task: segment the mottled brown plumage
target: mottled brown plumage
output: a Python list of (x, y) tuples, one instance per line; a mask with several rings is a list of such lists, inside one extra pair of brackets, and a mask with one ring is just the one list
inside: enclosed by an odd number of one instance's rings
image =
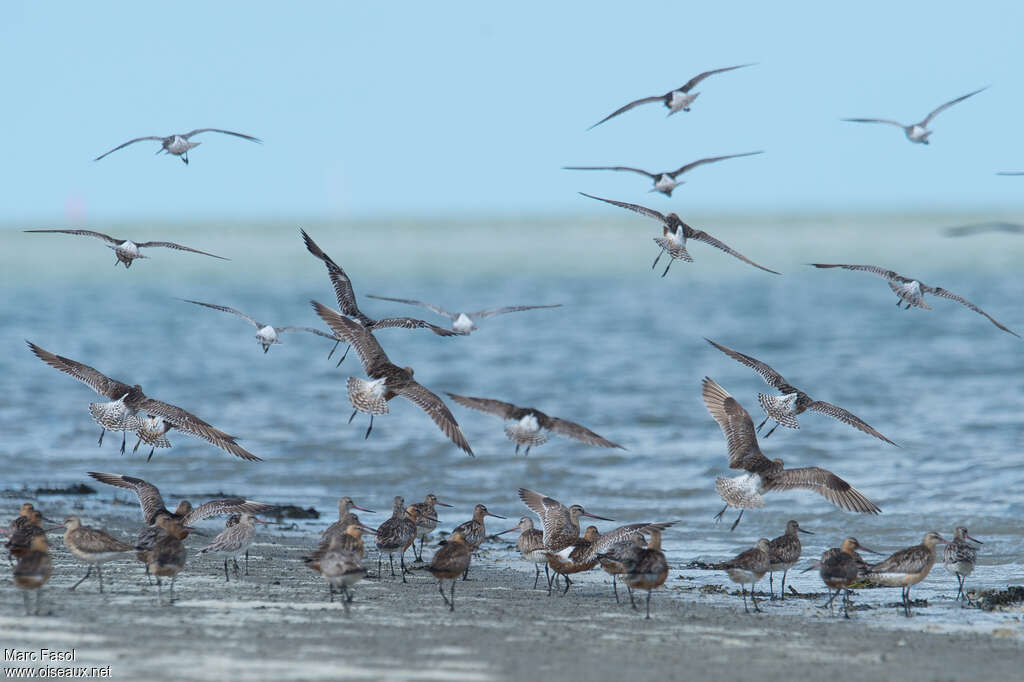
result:
[(769, 540), (765, 538), (760, 538), (754, 547), (745, 551), (728, 561), (712, 565), (715, 570), (725, 570), (732, 581), (741, 584), (741, 595), (743, 596), (745, 611), (749, 613), (745, 596), (745, 584), (751, 584), (751, 596), (755, 611), (759, 611), (753, 586), (770, 570), (769, 547)]
[(103, 593), (102, 564), (120, 558), (127, 558), (128, 553), (135, 551), (133, 546), (115, 539), (103, 531), (82, 525), (80, 518), (76, 516), (69, 516), (65, 521), (64, 544), (74, 556), (89, 564), (89, 568), (87, 572), (71, 589), (78, 587), (91, 573), (93, 566), (97, 570), (99, 582), (99, 592)]
[[(42, 586), (49, 580), (52, 572), (52, 564), (48, 551), (45, 535), (41, 534), (32, 537), (28, 550), (22, 554), (13, 568), (12, 575), (14, 584), (22, 591), (26, 615), (40, 615)], [(29, 591), (36, 591), (36, 602), (34, 610), (30, 606), (30, 600)]]
[[(663, 585), (667, 578), (669, 570), (667, 559), (661, 548), (661, 529), (654, 527), (650, 527), (647, 532), (649, 536), (646, 548), (639, 549), (628, 565), (623, 580), (630, 589), (646, 589), (648, 593), (646, 603), (646, 619), (650, 619), (650, 605), (651, 593), (654, 589)], [(631, 590), (631, 604), (636, 608)]]
[(518, 494), (523, 503), (540, 518), (543, 529), (543, 540), (546, 549), (553, 552), (559, 552), (579, 538), (579, 518), (584, 516), (590, 518), (611, 521), (612, 519), (595, 515), (588, 512), (580, 505), (565, 506), (557, 500), (534, 491), (520, 487)]
[(905, 616), (910, 617), (909, 602), (909, 592), (911, 587), (926, 578), (935, 562), (937, 544), (951, 544), (934, 531), (929, 531), (924, 537), (921, 544), (897, 551), (889, 557), (869, 567), (866, 577), (872, 582), (881, 586), (902, 588), (902, 604)]
[[(466, 542), (462, 533), (456, 529), (449, 537), (447, 541), (435, 554), (430, 564), (425, 567), (438, 579), (439, 590), (444, 601), (450, 611), (454, 611), (454, 588), (459, 576), (467, 574), (471, 561), (472, 549)], [(451, 598), (446, 597), (443, 590), (443, 583), (445, 579), (452, 580)]]
[(802, 550), (802, 545), (798, 534), (801, 532), (809, 534), (814, 533), (801, 528), (796, 520), (789, 520), (787, 524), (785, 533), (769, 541), (770, 579), (770, 593), (774, 600), (773, 579), (773, 573), (777, 571), (783, 571), (783, 575), (780, 590), (780, 599), (785, 600), (785, 580), (789, 569), (799, 561)]

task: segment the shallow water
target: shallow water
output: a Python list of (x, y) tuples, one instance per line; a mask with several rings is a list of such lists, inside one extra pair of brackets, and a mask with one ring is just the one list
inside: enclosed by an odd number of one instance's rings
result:
[[(817, 534), (804, 537), (806, 563), (850, 534), (883, 553), (917, 543), (930, 528), (949, 536), (960, 523), (985, 542), (970, 587), (999, 587), (1024, 581), (1024, 466), (1024, 343), (954, 302), (931, 298), (932, 310), (898, 310), (884, 280), (866, 273), (808, 268), (811, 261), (875, 263), (964, 295), (1013, 330), (1024, 333), (1024, 283), (1019, 277), (1024, 238), (1001, 233), (951, 240), (939, 230), (978, 216), (824, 216), (820, 218), (722, 218), (690, 221), (783, 276), (766, 274), (699, 243), (690, 246), (695, 263), (676, 262), (665, 279), (650, 270), (657, 230), (643, 218), (601, 221), (571, 219), (302, 225), (352, 277), (363, 308), (372, 316), (431, 313), (362, 297), (367, 293), (424, 299), (450, 308), (480, 309), (505, 304), (563, 303), (564, 307), (485, 319), (469, 338), (443, 339), (423, 331), (383, 330), (377, 336), (394, 362), (415, 366), (417, 379), (431, 389), (507, 400), (579, 422), (628, 449), (604, 450), (556, 437), (526, 456), (515, 456), (497, 418), (450, 405), (477, 456), (471, 459), (449, 443), (420, 410), (396, 400), (365, 441), (365, 415), (350, 423), (344, 379), (364, 375), (353, 354), (336, 370), (327, 340), (298, 333), (264, 355), (244, 320), (175, 300), (177, 296), (233, 306), (274, 325), (316, 325), (309, 299), (336, 304), (324, 267), (304, 250), (296, 224), (92, 226), (114, 234), (172, 240), (232, 258), (230, 262), (156, 248), (126, 272), (98, 240), (0, 230), (3, 290), (0, 370), (9, 388), (0, 397), (2, 489), (89, 482), (85, 471), (112, 471), (140, 476), (159, 485), (169, 499), (225, 492), (273, 502), (314, 505), (330, 523), (340, 494), (385, 513), (395, 493), (412, 502), (431, 490), (458, 508), (442, 517), (442, 529), (468, 518), (477, 501), (514, 520), (526, 512), (514, 493), (520, 485), (621, 521), (677, 520), (664, 542), (674, 567), (694, 559), (719, 560), (780, 532), (790, 517)], [(846, 407), (899, 444), (898, 449), (821, 415), (804, 413), (799, 432), (780, 428), (761, 444), (765, 454), (796, 466), (817, 464), (836, 471), (885, 510), (878, 516), (848, 514), (809, 492), (772, 493), (763, 509), (748, 512), (734, 533), (710, 520), (720, 507), (714, 477), (727, 474), (724, 438), (700, 400), (700, 380), (711, 375), (760, 421), (756, 395), (768, 388), (757, 375), (706, 344), (704, 336), (764, 360), (813, 397)], [(43, 365), (25, 348), (24, 339), (142, 387), (150, 395), (181, 406), (233, 434), (265, 462), (248, 464), (193, 438), (171, 432), (172, 447), (146, 463), (144, 455), (119, 456), (117, 436), (108, 433), (101, 448), (86, 406), (97, 397), (85, 386)], [(940, 599), (955, 594), (956, 580), (940, 566), (912, 595)], [(820, 591), (814, 572), (791, 578), (799, 591)], [(684, 570), (699, 582), (722, 582), (725, 576)], [(896, 589), (868, 597), (896, 601)]]

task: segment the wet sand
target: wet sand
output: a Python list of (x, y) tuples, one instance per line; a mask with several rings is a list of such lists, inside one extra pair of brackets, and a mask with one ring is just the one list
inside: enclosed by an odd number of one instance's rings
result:
[[(853, 612), (853, 620), (832, 619), (809, 600), (797, 600), (799, 613), (782, 613), (775, 603), (764, 603), (764, 613), (746, 615), (737, 594), (704, 594), (681, 576), (694, 572), (674, 567), (665, 588), (655, 592), (650, 622), (626, 603), (615, 605), (608, 576), (598, 570), (581, 576), (565, 596), (532, 589), (533, 569), (516, 559), (507, 544), (490, 541), (473, 561), (469, 580), (456, 584), (456, 612), (444, 608), (434, 580), (425, 571), (416, 571), (405, 585), (390, 576), (385, 562), (384, 579), (358, 583), (349, 615), (340, 602), (329, 603), (327, 585), (298, 559), (313, 546), (324, 523), (300, 522), (297, 528), (262, 527), (250, 552), (250, 576), (225, 585), (222, 559), (196, 556), (208, 538), (189, 538), (189, 563), (177, 581), (173, 606), (156, 606), (156, 587), (147, 584), (141, 564), (129, 559), (104, 566), (105, 595), (99, 594), (95, 575), (73, 592), (67, 590), (87, 569), (64, 549), (59, 530), (50, 534), (54, 574), (44, 593), (45, 617), (24, 617), (22, 599), (7, 571), (0, 583), (0, 629), (5, 650), (75, 649), (75, 663), (50, 663), (51, 667), (110, 666), (113, 679), (182, 680), (313, 680), (317, 679), (520, 680), (556, 675), (561, 679), (614, 680), (640, 674), (653, 679), (818, 679), (841, 674), (844, 680), (899, 678), (903, 680), (1015, 679), (1024, 665), (1020, 609), (978, 616), (983, 622), (972, 631), (934, 632), (927, 606), (909, 620), (889, 618), (882, 625), (872, 611)], [(125, 506), (85, 515), (87, 524), (104, 526), (123, 540), (135, 537), (137, 508)], [(3, 499), (0, 519), (16, 515), (16, 500)], [(377, 557), (371, 548), (365, 565), (375, 574)], [(214, 534), (220, 526), (204, 522), (203, 531)], [(62, 508), (44, 499), (43, 510)]]

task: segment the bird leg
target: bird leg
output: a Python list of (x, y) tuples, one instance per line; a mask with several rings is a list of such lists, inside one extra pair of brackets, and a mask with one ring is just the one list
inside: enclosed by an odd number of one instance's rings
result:
[(831, 611), (833, 602), (835, 598), (839, 593), (838, 589), (835, 594), (832, 594), (831, 589), (829, 589), (830, 599), (825, 603), (819, 606), (818, 608), (830, 608), (830, 613)]
[(788, 572), (788, 568), (784, 570), (780, 592), (780, 600), (784, 601), (785, 597), (784, 598), (785, 590), (785, 585), (786, 577)]
[(98, 445), (101, 446), (105, 432), (105, 427), (101, 427), (101, 433), (98, 441)]
[(629, 593), (631, 605), (635, 611), (636, 607), (633, 594), (632, 595), (631, 589)]
[(905, 617), (910, 617), (909, 602), (909, 596), (910, 586), (905, 586), (902, 591), (902, 597)]
[(174, 591), (174, 587), (176, 579), (176, 575), (172, 577), (169, 594), (169, 600), (168, 604), (170, 605), (175, 602)]
[(770, 600), (774, 600), (775, 598), (773, 586), (773, 573), (771, 572), (769, 573), (770, 593)]
[(370, 421), (369, 426), (364, 437), (364, 440), (368, 438), (372, 430), (373, 424), (373, 419), (374, 415), (372, 413), (370, 416)]
[(230, 582), (228, 569), (228, 560), (226, 557), (224, 560), (224, 568), (225, 580), (226, 582)]
[(443, 587), (443, 580), (439, 578), (439, 591), (444, 601), (445, 605), (449, 605), (448, 599), (444, 592)]
[(334, 587), (332, 583), (328, 582), (329, 590), (329, 599), (330, 603), (333, 603), (334, 599)]
[(182, 156), (182, 160), (185, 165), (188, 165), (189, 163), (187, 152), (185, 152)]
[(759, 433), (762, 427), (763, 427), (770, 417), (766, 416), (764, 420), (758, 425), (756, 431)]
[(449, 607), (451, 612), (455, 611), (454, 610), (454, 588), (457, 581), (453, 580), (450, 593), (450, 602)]
[(356, 415), (358, 411), (359, 410), (354, 409), (352, 414), (349, 419), (347, 423), (351, 423)]
[(651, 591), (649, 588), (646, 602), (647, 602), (646, 606), (647, 606), (646, 620), (650, 620), (650, 604), (652, 589)]
[(340, 340), (337, 340), (332, 349), (329, 353), (328, 358), (329, 359), (330, 359), (340, 343)]
[(713, 518), (716, 523), (720, 523), (722, 519), (725, 512), (728, 508), (728, 504), (726, 504), (721, 511), (716, 514)]
[(849, 589), (844, 589), (843, 602), (843, 613), (845, 619), (849, 619), (848, 611), (849, 597)]
[(122, 431), (122, 443), (120, 449), (120, 454), (123, 455), (125, 454), (126, 442), (126, 431)]
[(572, 582), (568, 577), (568, 575), (564, 575), (562, 576), (565, 581), (565, 587), (563, 591), (563, 595), (565, 595), (568, 591), (569, 587), (571, 586)]
[(147, 463), (151, 460), (155, 452), (155, 445), (151, 450), (151, 451), (147, 457)]
[(344, 361), (347, 356), (347, 354), (351, 348), (351, 344), (347, 346), (346, 350), (339, 360), (336, 366), (337, 367), (339, 367), (342, 362)]
[(246, 566), (245, 575), (249, 576), (249, 553), (248, 548), (245, 553), (245, 558)]
[(96, 567), (98, 572), (99, 584), (99, 591), (102, 595), (103, 591), (103, 584), (102, 575), (101, 564), (97, 564)]
[(406, 568), (404, 561), (404, 549), (400, 556), (400, 567), (402, 575), (402, 579), (403, 583), (407, 582), (406, 578), (406, 574), (410, 572)]
[(742, 583), (741, 586), (741, 593), (743, 600), (745, 611), (745, 612), (749, 614), (749, 609), (747, 606), (745, 592), (745, 587)]
[[(393, 562), (393, 555), (389, 553), (389, 559), (391, 570), (391, 576), (394, 577), (396, 575), (394, 571)], [(403, 578), (404, 580), (404, 576), (403, 574)]]
[(617, 576), (613, 573), (613, 590), (617, 605), (620, 601), (617, 590)]
[(91, 563), (86, 574), (76, 583), (69, 589), (73, 591), (75, 589), (90, 576), (93, 565), (92, 567)]
[(667, 274), (671, 265), (674, 261), (674, 259), (670, 259), (661, 277), (664, 278)]
[(535, 588), (536, 590), (539, 579), (540, 569), (540, 564), (535, 563), (535, 582), (533, 588), (534, 590)]
[(730, 528), (730, 531), (734, 531), (741, 519), (744, 511), (742, 508), (739, 515)]
[(663, 247), (652, 264), (651, 269), (653, 270), (654, 268), (657, 264), (660, 259), (661, 255), (665, 252)]
[(751, 597), (753, 604), (755, 612), (761, 612), (757, 604), (756, 596), (755, 591), (755, 587), (756, 583), (752, 583), (751, 593)]
[(778, 422), (763, 436), (766, 438), (772, 434), (777, 428), (779, 424)]
[(23, 598), (25, 609), (25, 615), (28, 616), (32, 615), (30, 607), (30, 597), (28, 591), (24, 589), (23, 594)]
[(462, 578), (463, 581), (467, 581), (468, 579), (469, 566), (468, 565), (464, 572)]

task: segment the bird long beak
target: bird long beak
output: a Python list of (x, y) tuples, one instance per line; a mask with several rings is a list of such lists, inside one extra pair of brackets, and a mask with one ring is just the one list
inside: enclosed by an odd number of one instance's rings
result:
[(965, 538), (979, 544), (984, 544), (983, 542), (969, 535), (965, 534)]
[(586, 512), (583, 512), (582, 516), (585, 516), (591, 518), (602, 520), (610, 521), (614, 521), (615, 520), (605, 517), (603, 517)]
[(807, 534), (815, 534), (811, 531), (798, 527), (798, 532), (801, 532)]
[(439, 520), (436, 516), (432, 516), (427, 514), (422, 514), (421, 517), (428, 520), (436, 522)]
[(194, 534), (201, 537), (208, 537), (208, 534), (200, 531), (194, 527), (188, 526), (184, 526), (182, 527), (186, 532), (187, 530), (190, 534)]
[(819, 559), (818, 561), (815, 561), (812, 565), (805, 569), (800, 572), (804, 573), (820, 568), (822, 563)]
[(496, 535), (500, 535), (512, 532), (518, 530), (519, 530), (519, 526), (517, 525), (513, 527), (495, 534)]
[(507, 520), (507, 517), (502, 516), (495, 514), (491, 513), (489, 511), (485, 513), (485, 516), (489, 516), (505, 520)]
[(453, 508), (453, 505), (437, 501), (436, 500), (435, 505), (438, 506), (449, 508)]
[(66, 527), (62, 524), (58, 524), (45, 529), (46, 533), (47, 532), (55, 530), (64, 529)]
[(376, 535), (377, 531), (371, 527), (365, 526), (361, 524), (357, 527), (365, 533)]
[(873, 554), (880, 555), (883, 553), (863, 546), (862, 545), (858, 545), (857, 549), (858, 551), (862, 551)]
[(55, 524), (60, 523), (50, 518), (44, 516), (40, 516), (41, 519), (46, 522)]
[(376, 513), (375, 511), (367, 508), (362, 507), (353, 503), (352, 506), (355, 509), (370, 513)]
[(259, 523), (265, 525), (270, 525), (270, 522), (263, 520), (255, 518), (253, 518), (254, 523)]

